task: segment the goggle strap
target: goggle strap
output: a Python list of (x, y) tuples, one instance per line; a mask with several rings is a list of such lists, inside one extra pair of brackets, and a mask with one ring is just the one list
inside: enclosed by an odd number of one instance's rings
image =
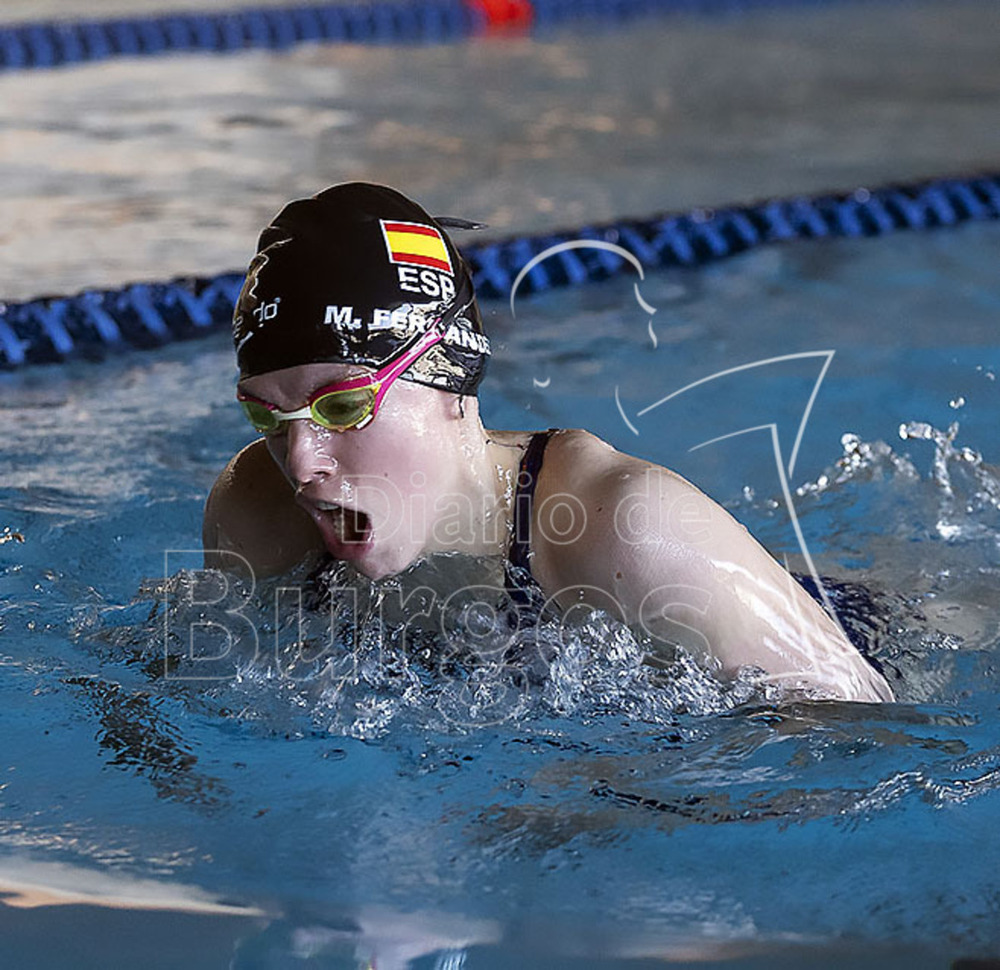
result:
[(379, 372), (379, 384), (393, 381), (425, 352), (444, 338), (436, 323), (416, 339), (411, 347), (398, 356), (396, 360), (392, 362), (386, 372)]
[[(411, 345), (397, 356), (384, 370), (380, 369), (373, 376), (373, 380), (366, 387), (374, 389), (372, 399), (366, 412), (358, 423), (349, 427), (363, 426), (371, 419), (389, 385), (393, 382), (421, 356), (434, 345), (443, 340), (442, 319), (438, 319), (424, 332), (416, 335)], [(262, 401), (258, 401), (249, 395), (238, 394), (239, 400), (244, 403), (255, 403), (266, 408), (271, 416), (278, 424), (299, 419), (309, 419), (315, 421), (319, 415), (314, 411), (315, 404), (324, 397), (363, 389), (359, 387), (331, 391), (320, 395), (308, 405), (291, 412), (284, 412)], [(333, 427), (322, 421), (316, 421), (322, 426)]]

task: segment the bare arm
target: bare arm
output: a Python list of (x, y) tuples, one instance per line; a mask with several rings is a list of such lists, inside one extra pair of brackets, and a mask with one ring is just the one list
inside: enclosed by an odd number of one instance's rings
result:
[(239, 559), (225, 553), (235, 553), (247, 562), (257, 577), (280, 574), (289, 570), (311, 554), (322, 552), (323, 546), (319, 534), (308, 515), (295, 504), (293, 491), (268, 452), (264, 440), (259, 440), (247, 446), (232, 459), (217, 480), (207, 500), (203, 522), (203, 543), (206, 567), (230, 570), (239, 569)]
[[(730, 677), (748, 665), (764, 671), (760, 681), (847, 700), (883, 701), (893, 699), (889, 685), (850, 644), (839, 627), (733, 517), (687, 481), (668, 470), (621, 454), (584, 432), (570, 432), (551, 443), (542, 474), (532, 542), (537, 555), (533, 569), (545, 590), (564, 606), (581, 601), (622, 612), (626, 622), (641, 627), (659, 642), (682, 645), (708, 666)], [(582, 526), (569, 533), (570, 505), (581, 516)]]

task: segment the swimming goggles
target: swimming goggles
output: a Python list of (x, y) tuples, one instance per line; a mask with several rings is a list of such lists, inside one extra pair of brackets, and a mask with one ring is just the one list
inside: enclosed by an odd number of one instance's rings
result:
[(415, 361), (443, 338), (440, 326), (436, 324), (417, 336), (414, 341), (372, 374), (324, 386), (313, 392), (305, 406), (295, 411), (283, 412), (274, 405), (238, 390), (237, 397), (247, 418), (257, 431), (264, 434), (272, 434), (279, 431), (284, 422), (300, 419), (309, 419), (324, 428), (335, 431), (360, 430), (373, 420), (388, 389)]

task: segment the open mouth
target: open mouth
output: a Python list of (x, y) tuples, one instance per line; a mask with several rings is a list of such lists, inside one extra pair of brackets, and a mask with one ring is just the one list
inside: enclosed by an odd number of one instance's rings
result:
[(314, 502), (313, 507), (320, 515), (314, 514), (314, 518), (319, 526), (325, 539), (331, 537), (339, 544), (356, 546), (366, 544), (371, 536), (371, 520), (367, 514), (359, 510), (327, 502)]

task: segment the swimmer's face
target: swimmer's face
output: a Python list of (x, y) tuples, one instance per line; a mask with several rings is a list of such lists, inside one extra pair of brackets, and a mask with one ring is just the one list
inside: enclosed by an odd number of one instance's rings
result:
[[(437, 496), (451, 492), (455, 480), (454, 449), (449, 448), (447, 430), (457, 410), (457, 396), (400, 379), (388, 391), (375, 418), (363, 430), (331, 431), (305, 418), (284, 422), (278, 432), (266, 436), (268, 450), (294, 489), (296, 501), (311, 516), (327, 549), (335, 558), (349, 560), (366, 576), (377, 578), (399, 572), (431, 547), (431, 513)], [(289, 412), (302, 407), (317, 388), (370, 373), (368, 369), (350, 365), (316, 363), (287, 368), (240, 381), (240, 390)]]

